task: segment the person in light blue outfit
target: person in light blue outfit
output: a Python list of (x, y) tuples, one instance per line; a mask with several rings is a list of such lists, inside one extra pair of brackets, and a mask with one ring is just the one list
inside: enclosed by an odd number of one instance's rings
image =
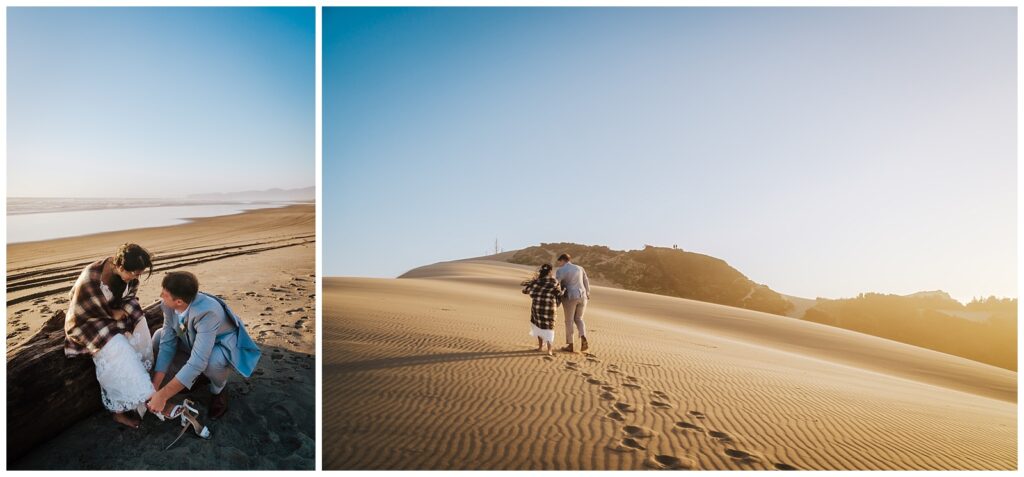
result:
[(589, 348), (589, 344), (586, 334), (586, 328), (583, 318), (585, 310), (591, 294), (589, 279), (584, 268), (571, 262), (571, 256), (567, 253), (562, 253), (556, 261), (558, 268), (555, 276), (564, 291), (562, 301), (566, 330), (566, 345), (560, 351), (574, 352), (574, 325), (578, 329), (581, 341), (580, 351), (586, 352)]
[[(225, 389), (232, 369), (247, 378), (252, 374), (260, 357), (260, 350), (247, 333), (244, 324), (220, 298), (198, 291), (199, 284), (194, 274), (187, 272), (169, 272), (163, 279), (161, 297), (165, 325), (153, 335), (155, 360), (153, 382), (155, 391), (147, 406), (155, 412), (161, 412), (166, 405), (167, 400), (185, 388), (191, 389), (200, 375), (205, 375), (210, 381), (209, 389), (212, 395), (208, 410), (210, 419), (218, 419), (227, 411), (227, 393)], [(166, 386), (164, 382), (172, 365), (177, 365), (178, 371)]]

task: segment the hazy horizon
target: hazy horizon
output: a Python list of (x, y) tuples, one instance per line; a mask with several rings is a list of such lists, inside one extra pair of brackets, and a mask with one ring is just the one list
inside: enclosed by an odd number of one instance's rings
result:
[(975, 296), (1016, 296), (1016, 11), (1011, 8), (448, 8), (324, 8), (324, 159), (324, 274), (390, 278), (418, 265), (482, 255), (498, 237), (507, 249), (558, 241), (604, 245), (617, 249), (672, 245), (721, 258), (750, 278), (785, 294), (807, 297), (849, 297), (864, 292), (903, 294), (941, 289), (962, 300)]
[(230, 191), (226, 192), (220, 191), (216, 191), (196, 192), (183, 195), (153, 195), (125, 196), (121, 195), (117, 196), (22, 196), (14, 196), (8, 195), (7, 199), (64, 199), (73, 200), (80, 199), (84, 200), (99, 199), (186, 199), (190, 196), (195, 195), (203, 195), (219, 193), (226, 194), (235, 194), (249, 192), (266, 192), (275, 190), (292, 191), (313, 188), (314, 190), (316, 186), (310, 185), (309, 186), (290, 188), (274, 188)]
[(173, 197), (232, 190), (309, 187), (315, 176), (315, 9), (311, 7), (116, 7), (112, 8), (38, 7), (11, 7), (7, 9), (8, 55), (8, 197)]

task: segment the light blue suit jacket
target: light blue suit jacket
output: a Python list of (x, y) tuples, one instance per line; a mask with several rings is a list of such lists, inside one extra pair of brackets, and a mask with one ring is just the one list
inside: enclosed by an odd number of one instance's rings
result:
[(582, 267), (570, 262), (557, 269), (556, 274), (556, 279), (561, 285), (564, 291), (564, 298), (569, 299), (581, 299), (584, 301), (588, 300), (590, 295), (590, 288), (589, 279), (585, 271)]
[(179, 344), (188, 347), (191, 355), (176, 377), (181, 383), (190, 388), (199, 375), (208, 367), (209, 360), (215, 346), (221, 347), (228, 360), (240, 375), (248, 378), (255, 369), (261, 354), (259, 348), (249, 336), (242, 321), (220, 298), (203, 293), (199, 293), (189, 306), (183, 326), (179, 325), (178, 317), (172, 308), (162, 305), (165, 319), (155, 368), (156, 372), (166, 372), (172, 361)]

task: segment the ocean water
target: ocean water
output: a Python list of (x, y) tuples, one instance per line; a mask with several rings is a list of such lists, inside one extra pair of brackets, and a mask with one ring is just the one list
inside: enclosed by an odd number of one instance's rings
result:
[(184, 223), (189, 219), (207, 217), (230, 215), (254, 209), (282, 207), (291, 204), (283, 202), (240, 203), (211, 203), (202, 204), (161, 201), (158, 205), (140, 206), (138, 202), (125, 202), (88, 199), (84, 201), (65, 199), (42, 199), (33, 204), (31, 199), (8, 199), (7, 224), (7, 244), (36, 241), (114, 231), (174, 225)]

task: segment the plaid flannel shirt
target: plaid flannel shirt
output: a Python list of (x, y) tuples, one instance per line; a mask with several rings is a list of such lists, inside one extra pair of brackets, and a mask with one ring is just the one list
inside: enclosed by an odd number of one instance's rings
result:
[(556, 311), (557, 307), (560, 303), (563, 291), (560, 285), (554, 278), (549, 277), (545, 279), (535, 279), (526, 283), (522, 292), (529, 295), (532, 299), (531, 314), (531, 323), (541, 329), (549, 330), (553, 329)]
[(139, 321), (146, 318), (136, 296), (139, 284), (138, 278), (129, 282), (120, 309), (125, 310), (126, 316), (119, 320), (112, 317), (114, 309), (103, 294), (101, 286), (101, 274), (107, 258), (90, 264), (81, 274), (70, 291), (70, 302), (65, 321), (65, 353), (67, 357), (96, 354), (111, 339), (118, 334), (129, 333), (134, 330)]

